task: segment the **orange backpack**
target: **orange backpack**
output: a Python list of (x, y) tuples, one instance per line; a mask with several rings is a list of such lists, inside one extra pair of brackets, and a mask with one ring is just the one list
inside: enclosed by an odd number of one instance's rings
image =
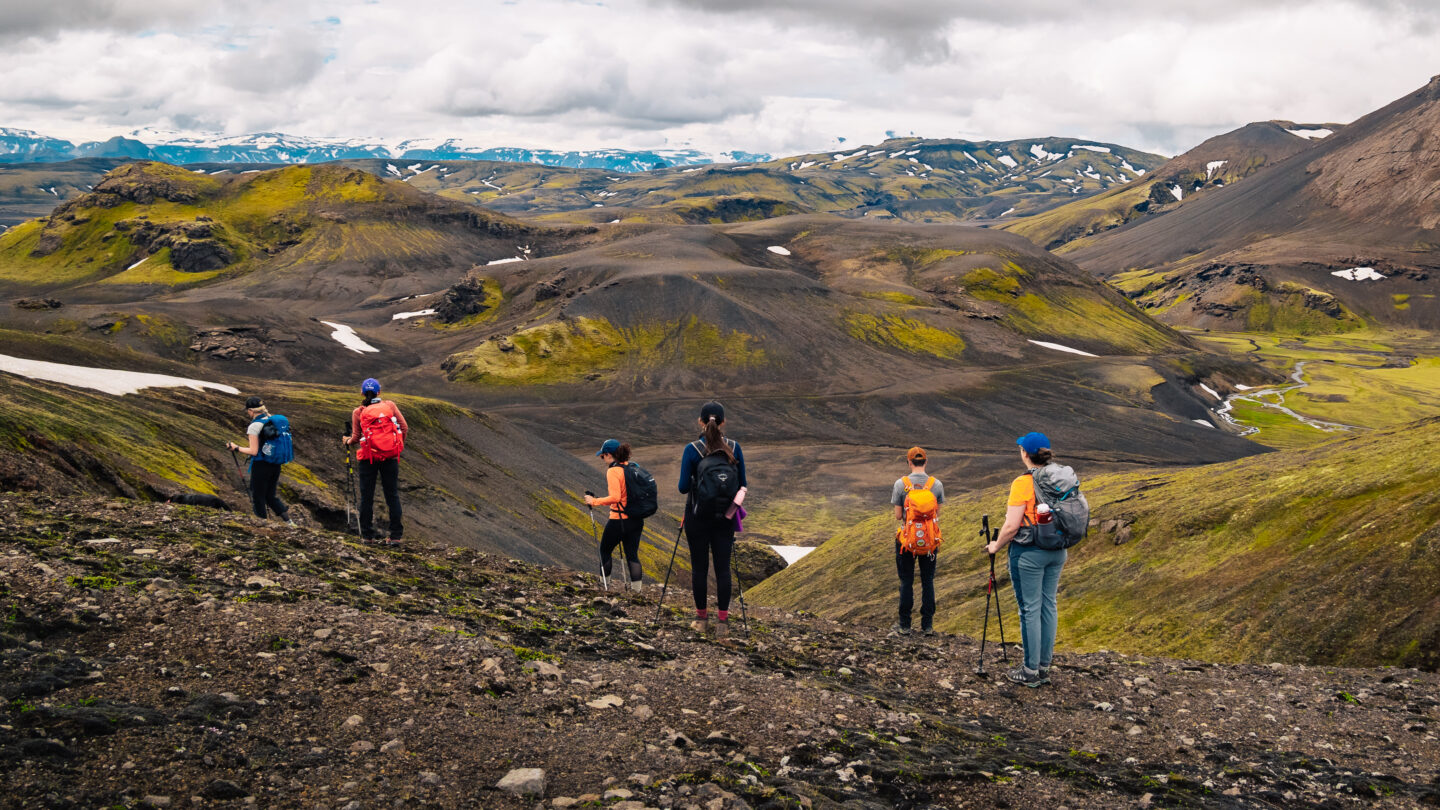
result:
[(935, 483), (935, 477), (929, 477), (922, 488), (916, 488), (907, 475), (903, 480), (906, 493), (904, 500), (905, 521), (897, 533), (897, 539), (903, 551), (918, 556), (936, 553), (941, 543), (941, 535), (937, 519), (938, 501), (932, 490)]

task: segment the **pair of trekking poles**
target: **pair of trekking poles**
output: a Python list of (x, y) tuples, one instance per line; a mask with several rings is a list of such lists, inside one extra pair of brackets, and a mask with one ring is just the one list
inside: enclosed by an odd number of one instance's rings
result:
[[(1000, 643), (1004, 662), (1008, 665), (1008, 646), (1005, 641), (1002, 612), (995, 570), (995, 553), (989, 553), (989, 574), (986, 589), (987, 600), (984, 626), (982, 632), (982, 640), (975, 674), (981, 676), (987, 675), (984, 665), (984, 656), (988, 635), (988, 627), (992, 600), (995, 607), (996, 617), (1000, 632)], [(998, 538), (1000, 529), (991, 530), (988, 515), (983, 515), (980, 534), (987, 546)]]
[[(685, 525), (682, 519), (662, 586), (662, 592), (652, 624), (656, 623), (660, 620), (665, 598), (668, 591), (668, 583), (672, 573), (680, 542), (685, 530)], [(732, 558), (731, 566), (742, 613), (742, 624), (745, 634), (749, 636), (748, 612), (744, 597), (744, 587)], [(592, 525), (592, 536), (599, 545), (598, 525), (594, 518), (593, 507), (588, 507)], [(603, 586), (608, 593), (608, 576), (605, 571), (602, 551), (600, 562), (600, 571)], [(594, 497), (594, 493), (587, 490), (585, 494)], [(626, 576), (629, 577), (629, 568), (627, 560)], [(624, 557), (623, 542), (621, 546), (622, 560)]]

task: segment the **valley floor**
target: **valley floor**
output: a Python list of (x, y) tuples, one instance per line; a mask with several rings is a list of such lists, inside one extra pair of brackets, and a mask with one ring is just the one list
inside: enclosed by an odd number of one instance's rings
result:
[[(354, 809), (388, 806), (490, 807), (1147, 807), (1413, 806), (1440, 803), (1440, 676), (1411, 670), (1235, 665), (1062, 651), (1052, 686), (1034, 690), (1007, 686), (998, 654), (987, 655), (988, 677), (974, 675), (978, 642), (959, 636), (886, 638), (882, 630), (772, 611), (751, 611), (749, 631), (723, 646), (683, 629), (689, 593), (670, 592), (659, 628), (651, 624), (660, 589), (622, 596), (600, 594), (593, 576), (527, 565), (462, 549), (371, 549), (338, 534), (279, 526), (191, 507), (0, 494), (0, 695), (0, 789), (14, 807), (257, 806)], [(514, 768), (544, 768), (545, 794), (521, 799), (494, 787)]]

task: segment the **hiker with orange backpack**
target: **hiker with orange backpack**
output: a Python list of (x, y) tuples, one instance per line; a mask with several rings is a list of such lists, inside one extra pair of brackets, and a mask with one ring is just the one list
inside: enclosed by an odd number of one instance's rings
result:
[(906, 452), (910, 473), (894, 482), (891, 497), (895, 518), (902, 523), (897, 531), (895, 547), (897, 571), (900, 579), (900, 595), (898, 620), (891, 630), (895, 635), (909, 635), (911, 631), (914, 575), (917, 564), (920, 571), (922, 594), (920, 613), (922, 634), (934, 635), (933, 620), (935, 612), (934, 576), (941, 537), (938, 522), (939, 507), (944, 501), (943, 486), (940, 481), (926, 472), (927, 456), (923, 448), (913, 447)]
[(389, 515), (388, 544), (398, 544), (403, 536), (402, 509), (398, 493), (399, 458), (404, 448), (404, 439), (409, 427), (394, 401), (380, 399), (381, 384), (375, 378), (368, 378), (362, 384), (363, 403), (352, 412), (350, 434), (343, 439), (344, 445), (358, 445), (356, 455), (361, 486), (359, 516), (362, 540), (369, 542), (378, 540), (373, 524), (373, 504), (376, 479), (380, 480)]

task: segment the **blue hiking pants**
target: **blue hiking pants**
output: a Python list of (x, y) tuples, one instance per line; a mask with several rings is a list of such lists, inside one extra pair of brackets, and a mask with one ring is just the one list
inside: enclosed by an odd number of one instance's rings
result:
[(1060, 575), (1068, 555), (1067, 550), (1045, 550), (1030, 546), (1011, 543), (1009, 547), (1008, 564), (1020, 618), (1025, 668), (1032, 670), (1051, 667), (1058, 622), (1058, 615), (1056, 594)]

